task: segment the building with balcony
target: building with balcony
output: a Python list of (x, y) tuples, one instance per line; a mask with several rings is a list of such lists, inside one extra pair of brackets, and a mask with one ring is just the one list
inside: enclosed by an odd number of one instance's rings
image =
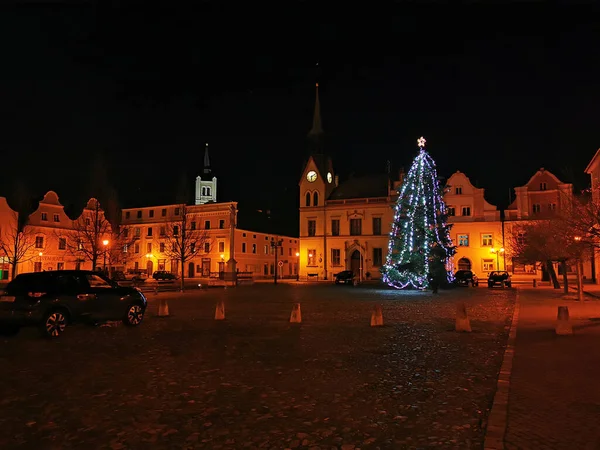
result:
[(484, 199), (484, 188), (476, 188), (464, 173), (457, 170), (448, 180), (444, 198), (449, 214), (449, 222), (453, 224), (451, 230), (451, 236), (457, 251), (453, 258), (454, 270), (471, 270), (480, 276), (487, 277), (492, 270), (505, 270), (506, 266), (504, 245), (503, 226), (499, 210)]

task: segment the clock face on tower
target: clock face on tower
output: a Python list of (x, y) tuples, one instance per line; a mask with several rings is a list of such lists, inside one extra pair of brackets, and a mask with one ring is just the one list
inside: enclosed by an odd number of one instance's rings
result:
[(329, 171), (327, 174), (327, 179), (328, 183), (331, 183), (332, 181), (332, 175)]
[(313, 182), (317, 180), (317, 173), (313, 170), (312, 170), (308, 172), (306, 176), (308, 182)]

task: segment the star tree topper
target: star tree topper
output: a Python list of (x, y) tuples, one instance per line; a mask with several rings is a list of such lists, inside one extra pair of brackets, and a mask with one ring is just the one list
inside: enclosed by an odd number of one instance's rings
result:
[(424, 137), (422, 135), (417, 141), (419, 148), (424, 148), (425, 146), (426, 141)]

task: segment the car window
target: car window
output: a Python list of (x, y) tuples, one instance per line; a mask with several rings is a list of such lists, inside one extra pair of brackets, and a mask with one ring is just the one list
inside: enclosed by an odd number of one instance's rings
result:
[(59, 291), (67, 293), (77, 293), (82, 291), (86, 287), (84, 280), (79, 275), (69, 274), (61, 274), (56, 276), (56, 285)]
[(86, 277), (90, 287), (95, 288), (105, 288), (109, 289), (113, 287), (110, 283), (99, 276), (94, 274), (87, 274)]
[(42, 273), (43, 274), (25, 274), (19, 275), (7, 285), (6, 290), (9, 295), (24, 295), (30, 292), (48, 292), (49, 288), (51, 288), (51, 283), (48, 276)]

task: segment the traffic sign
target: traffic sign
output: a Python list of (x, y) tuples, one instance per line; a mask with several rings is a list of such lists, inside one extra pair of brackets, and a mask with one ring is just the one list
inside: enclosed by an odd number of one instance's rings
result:
[(283, 267), (284, 263), (283, 261), (279, 261), (278, 263), (279, 267)]

